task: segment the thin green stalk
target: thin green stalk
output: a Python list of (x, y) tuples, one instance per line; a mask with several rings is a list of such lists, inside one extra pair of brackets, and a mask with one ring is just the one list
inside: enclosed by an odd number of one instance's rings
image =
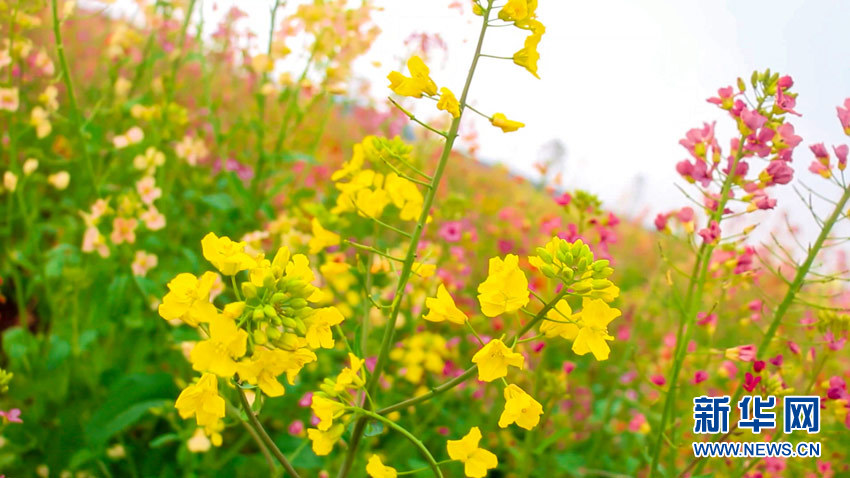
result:
[[(488, 6), (483, 15), (483, 20), (476, 48), (466, 79), (460, 100), (461, 109), (459, 116), (452, 121), (441, 156), (431, 182), (431, 186), (426, 192), (421, 213), (410, 242), (405, 260), (397, 286), (392, 309), (384, 331), (379, 354), (372, 374), (366, 385), (366, 389), (369, 394), (373, 395), (387, 361), (393, 338), (395, 327), (401, 307), (406, 285), (410, 277), (419, 242), (429, 215), (439, 185), (455, 141), (463, 114), (466, 101), (479, 59), (487, 27), (487, 22), (493, 1), (488, 0)], [(351, 469), (358, 446), (367, 422), (366, 416), (362, 416), (357, 422), (354, 427), (348, 452), (338, 475), (339, 478), (345, 478)]]
[(79, 146), (82, 153), (86, 168), (92, 182), (92, 186), (97, 184), (91, 157), (89, 156), (84, 133), (82, 127), (83, 119), (78, 106), (72, 79), (65, 53), (64, 43), (62, 39), (59, 16), (58, 15), (58, 0), (52, 0), (51, 6), (54, 38), (63, 80), (67, 91), (66, 92), (71, 110), (71, 116), (79, 141)]
[(281, 464), (287, 472), (293, 478), (300, 478), (300, 476), (274, 442), (264, 428), (257, 418), (250, 405), (244, 392), (241, 388), (237, 387), (237, 389), (241, 404), (249, 420), (249, 424), (259, 436), (269, 450)]
[[(277, 473), (276, 467), (273, 459), (268, 449), (255, 429), (242, 420), (243, 425), (257, 445), (265, 459), (270, 471), (270, 476), (274, 477)], [(229, 403), (227, 403), (227, 408), (233, 415), (239, 416), (238, 410)]]
[[(664, 408), (659, 426), (650, 467), (650, 477), (656, 475), (661, 452), (665, 429), (670, 416), (675, 408), (676, 388), (690, 337), (693, 331), (699, 306), (702, 300), (702, 295), (710, 261), (715, 245), (706, 243), (701, 246), (693, 268), (697, 275), (692, 273), (684, 308), (687, 314), (680, 322), (671, 377)], [(720, 221), (728, 199), (737, 165), (743, 156), (743, 147), (746, 138), (742, 135), (739, 141), (739, 146), (728, 174), (723, 183), (716, 208), (709, 217), (709, 224), (713, 221)]]
[(381, 422), (403, 435), (418, 448), (423, 457), (428, 463), (435, 476), (442, 478), (443, 476), (439, 468), (439, 465), (429, 451), (420, 440), (404, 428), (393, 421), (379, 414), (357, 407), (346, 407), (350, 410)]

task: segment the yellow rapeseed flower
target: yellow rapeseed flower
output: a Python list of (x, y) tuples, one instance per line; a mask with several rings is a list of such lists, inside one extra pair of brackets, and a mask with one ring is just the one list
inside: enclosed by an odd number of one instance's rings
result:
[(558, 301), (554, 309), (549, 311), (546, 315), (547, 320), (542, 321), (539, 331), (549, 338), (560, 336), (571, 341), (575, 339), (579, 332), (579, 326), (571, 322), (572, 318), (572, 311), (568, 303), (563, 299)]
[(491, 118), (491, 124), (501, 129), (506, 133), (515, 131), (525, 126), (525, 124), (520, 122), (507, 119), (504, 114), (500, 113), (495, 113)]
[(538, 423), (543, 412), (542, 405), (518, 386), (511, 383), (504, 391), (504, 395), (506, 402), (505, 406), (498, 423), (501, 428), (505, 428), (512, 423), (515, 423), (522, 428), (529, 430), (533, 429)]
[(315, 254), (323, 250), (328, 247), (335, 246), (340, 244), (340, 236), (323, 228), (318, 219), (314, 217), (311, 222), (311, 225), (313, 237), (310, 239), (308, 244), (310, 253)]
[(158, 308), (158, 312), (164, 319), (169, 320), (179, 319), (191, 326), (196, 327), (199, 322), (208, 322), (217, 312), (214, 305), (210, 302), (210, 292), (217, 276), (214, 272), (206, 272), (199, 278), (189, 273), (180, 273), (167, 284), (169, 291), (164, 297)]
[(396, 71), (391, 72), (387, 77), (390, 81), (390, 88), (399, 95), (420, 98), (423, 94), (434, 95), (437, 93), (437, 87), (433, 80), (429, 76), (430, 70), (421, 58), (417, 56), (412, 56), (407, 63), (408, 69), (411, 73), (411, 77), (407, 77)]
[(305, 337), (309, 346), (314, 349), (320, 348), (333, 348), (335, 342), (331, 328), (332, 327), (341, 323), (345, 319), (342, 314), (336, 307), (326, 307), (315, 310), (311, 316), (304, 321), (307, 329)]
[(372, 454), (367, 462), (366, 471), (371, 478), (397, 478), (397, 470), (389, 466), (385, 466), (378, 455)]
[(251, 358), (237, 363), (237, 371), (241, 380), (258, 386), (263, 393), (270, 397), (282, 396), (285, 392), (284, 387), (276, 378), (286, 371), (289, 365), (290, 352), (278, 349), (268, 349), (257, 345)]
[(584, 298), (581, 311), (576, 316), (579, 320), (580, 329), (574, 341), (572, 351), (581, 356), (591, 351), (595, 358), (600, 361), (608, 359), (610, 348), (606, 342), (615, 339), (607, 332), (607, 325), (615, 318), (621, 315), (620, 309), (612, 308), (601, 299), (592, 299)]
[(210, 338), (195, 345), (190, 354), (190, 360), (195, 370), (203, 372), (210, 372), (222, 377), (228, 378), (235, 374), (237, 369), (236, 361), (246, 353), (248, 333), (244, 330), (237, 327), (236, 322), (231, 318), (218, 314), (210, 320)]
[(345, 405), (338, 401), (316, 394), (312, 395), (311, 407), (312, 411), (319, 420), (317, 427), (320, 431), (326, 431), (331, 428), (334, 419), (338, 418), (345, 412)]
[(328, 455), (333, 448), (334, 444), (338, 441), (345, 430), (345, 426), (342, 424), (335, 424), (326, 431), (311, 428), (307, 430), (308, 437), (312, 442), (312, 448), (315, 454), (319, 456), (323, 456)]
[(524, 364), (524, 357), (520, 353), (514, 352), (509, 348), (499, 339), (493, 339), (483, 347), (473, 356), (472, 362), (478, 364), (478, 379), (482, 381), (489, 382), (507, 375), (508, 366), (513, 366), (522, 369)]
[(435, 298), (427, 298), (425, 305), (429, 308), (429, 312), (423, 317), (426, 320), (434, 322), (441, 322), (447, 320), (453, 323), (463, 325), (468, 319), (467, 315), (457, 308), (453, 299), (443, 284), (440, 284)]
[(498, 465), (498, 460), (495, 454), (478, 446), (482, 436), (478, 427), (472, 427), (469, 433), (459, 440), (451, 440), (447, 441), (447, 450), (451, 459), (460, 461), (464, 463), (464, 472), (467, 477), (474, 478), (484, 478), (487, 474), (487, 470), (494, 468)]
[(483, 314), (489, 317), (494, 317), (504, 313), (514, 312), (527, 304), (529, 300), (528, 282), (524, 273), (518, 266), (518, 256), (509, 253), (503, 260), (498, 257), (494, 257), (490, 259), (487, 279), (478, 286), (478, 297)]
[(219, 270), (223, 274), (229, 276), (235, 275), (239, 271), (250, 269), (256, 267), (256, 260), (244, 252), (246, 242), (235, 242), (225, 236), (219, 237), (211, 232), (201, 240), (203, 256)]
[(440, 90), (441, 95), (438, 101), (437, 106), (438, 110), (446, 111), (451, 114), (453, 118), (458, 118), (460, 115), (459, 103), (452, 91), (443, 86)]
[(199, 426), (213, 428), (225, 414), (225, 401), (218, 393), (218, 384), (216, 376), (210, 373), (204, 373), (196, 383), (188, 386), (181, 392), (176, 401), (175, 405), (181, 417), (185, 419), (194, 415)]

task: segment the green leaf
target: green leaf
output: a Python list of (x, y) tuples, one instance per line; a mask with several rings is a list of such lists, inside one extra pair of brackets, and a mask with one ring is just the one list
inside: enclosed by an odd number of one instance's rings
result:
[(118, 380), (111, 388), (106, 400), (94, 413), (85, 428), (86, 439), (94, 447), (101, 447), (113, 436), (130, 426), (141, 418), (152, 408), (165, 406), (171, 403), (177, 392), (170, 375), (165, 373), (147, 374), (140, 374), (127, 375)]
[(202, 202), (219, 211), (225, 212), (234, 209), (234, 202), (230, 195), (225, 193), (219, 193), (207, 195), (202, 198)]
[(179, 435), (172, 433), (167, 433), (169, 434), (164, 434), (152, 440), (149, 444), (149, 448), (159, 448), (165, 445), (179, 440)]
[(368, 437), (376, 436), (384, 432), (384, 426), (382, 422), (372, 421), (367, 426), (363, 434)]

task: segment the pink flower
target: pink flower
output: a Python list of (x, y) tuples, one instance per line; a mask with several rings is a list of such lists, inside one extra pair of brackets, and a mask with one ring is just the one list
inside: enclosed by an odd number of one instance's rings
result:
[(752, 203), (757, 209), (762, 210), (767, 210), (772, 209), (776, 206), (777, 200), (769, 197), (764, 191), (758, 190), (754, 195)]
[(712, 97), (707, 99), (707, 102), (717, 105), (723, 109), (728, 110), (732, 108), (734, 95), (734, 90), (732, 86), (727, 87), (718, 89), (718, 97)]
[(304, 423), (300, 420), (295, 420), (289, 425), (288, 429), (288, 433), (294, 436), (299, 436), (303, 433), (305, 428)]
[(130, 244), (134, 243), (136, 239), (135, 233), (138, 223), (137, 219), (116, 217), (113, 222), (113, 230), (110, 236), (112, 242), (117, 245), (126, 242)]
[(737, 261), (736, 266), (733, 272), (736, 274), (741, 274), (748, 271), (752, 270), (753, 262), (753, 257), (755, 253), (753, 247), (747, 246), (744, 252), (738, 257)]
[(837, 337), (831, 332), (827, 332), (824, 338), (827, 340), (828, 346), (831, 350), (836, 351), (841, 350), (847, 342), (847, 338), (841, 336)]
[(786, 90), (792, 87), (794, 83), (792, 77), (787, 75), (780, 77), (777, 82), (777, 86), (781, 89)]
[(561, 195), (556, 197), (555, 200), (556, 203), (562, 206), (566, 206), (570, 204), (572, 197), (570, 194), (565, 192), (565, 193)]
[(148, 253), (142, 250), (138, 250), (135, 254), (133, 263), (131, 264), (131, 268), (135, 276), (145, 276), (147, 272), (158, 264), (158, 259), (156, 255)]
[(701, 230), (697, 233), (701, 236), (705, 243), (709, 243), (710, 244), (715, 242), (720, 238), (721, 232), (718, 224), (716, 220), (712, 220), (708, 227)]
[(628, 425), (628, 430), (634, 433), (638, 433), (645, 429), (646, 429), (647, 421), (645, 415), (641, 413), (636, 412), (633, 416)]
[(575, 363), (574, 363), (570, 361), (567, 361), (563, 363), (563, 369), (566, 374), (570, 374), (576, 367)]
[(156, 187), (155, 180), (152, 176), (148, 176), (136, 182), (136, 189), (141, 199), (145, 204), (150, 205), (157, 199), (161, 197), (162, 193), (161, 189)]
[(708, 379), (708, 374), (706, 371), (702, 370), (698, 370), (697, 372), (696, 370), (694, 377), (693, 382), (695, 385), (700, 383)]
[(83, 238), (82, 251), (88, 253), (96, 251), (101, 257), (105, 258), (110, 255), (110, 251), (108, 245), (107, 245), (103, 236), (96, 227), (91, 226), (86, 229)]
[(17, 408), (12, 408), (8, 412), (0, 410), (0, 415), (4, 420), (5, 422), (14, 423), (23, 423), (22, 419), (20, 418), (21, 410)]
[(765, 362), (760, 360), (757, 360), (753, 362), (753, 368), (754, 372), (758, 373), (762, 371), (766, 367), (766, 363)]
[(843, 171), (846, 168), (848, 156), (848, 152), (850, 149), (847, 145), (841, 145), (839, 146), (833, 146), (833, 149), (838, 159), (838, 169)]
[(726, 349), (725, 356), (730, 360), (735, 360), (745, 362), (752, 362), (756, 356), (756, 349), (755, 345), (749, 344), (748, 345), (744, 345)]
[(783, 356), (782, 354), (778, 354), (778, 355), (770, 359), (769, 360), (770, 363), (777, 367), (781, 367), (781, 366), (783, 362)]
[(149, 208), (140, 215), (140, 219), (144, 222), (147, 229), (154, 231), (161, 229), (166, 226), (166, 221), (165, 216), (160, 213), (152, 204)]
[(660, 212), (656, 217), (654, 221), (654, 225), (658, 231), (664, 231), (667, 226), (668, 216)]
[(787, 345), (788, 345), (790, 351), (796, 355), (800, 354), (801, 349), (800, 348), (796, 343), (792, 341), (788, 341)]
[(439, 231), (440, 236), (447, 242), (456, 242), (462, 239), (462, 230), (461, 225), (459, 221), (446, 221), (441, 227)]
[(744, 389), (749, 392), (752, 392), (761, 380), (761, 376), (757, 377), (753, 376), (750, 372), (746, 372), (745, 379), (743, 386)]
[(801, 114), (795, 111), (794, 108), (796, 104), (796, 99), (794, 95), (788, 95), (784, 94), (782, 86), (777, 89), (775, 105), (782, 110), (787, 113), (793, 114), (797, 116), (801, 116)]
[(788, 184), (793, 178), (794, 170), (789, 166), (787, 162), (779, 160), (772, 160), (764, 171), (770, 179), (766, 182), (768, 186), (776, 184)]
[(741, 112), (741, 119), (747, 128), (754, 132), (762, 128), (768, 119), (756, 111), (752, 111), (748, 109), (744, 108)]
[(310, 407), (312, 402), (313, 393), (311, 392), (307, 392), (298, 400), (298, 405), (302, 407)]
[(845, 133), (850, 137), (850, 98), (846, 98), (844, 102), (844, 107), (836, 107), (837, 115)]
[(677, 217), (681, 222), (685, 223), (689, 222), (693, 219), (694, 215), (694, 210), (690, 207), (687, 206), (680, 209), (677, 215)]
[(707, 314), (704, 312), (699, 312), (697, 315), (697, 325), (705, 326), (706, 325), (710, 327), (715, 327), (717, 323), (717, 315), (713, 313)]
[(650, 377), (650, 381), (654, 384), (660, 387), (664, 386), (666, 383), (666, 379), (663, 375), (659, 374), (655, 374)]

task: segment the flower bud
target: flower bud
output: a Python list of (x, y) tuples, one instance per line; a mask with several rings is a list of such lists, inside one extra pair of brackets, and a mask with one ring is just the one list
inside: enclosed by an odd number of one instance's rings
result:
[(266, 317), (262, 308), (255, 308), (252, 314), (252, 318), (256, 321), (261, 321)]
[(543, 262), (547, 264), (551, 264), (553, 261), (552, 255), (542, 247), (537, 247), (536, 251), (538, 256)]
[(254, 285), (249, 282), (243, 282), (241, 285), (241, 289), (243, 294), (246, 299), (251, 299), (257, 297), (257, 289)]
[(275, 310), (273, 306), (267, 304), (263, 307), (263, 311), (266, 317), (271, 318), (275, 317), (277, 316), (277, 312)]
[(255, 329), (253, 333), (253, 338), (255, 343), (259, 345), (263, 345), (267, 343), (268, 342), (268, 338), (266, 333), (259, 329)]

